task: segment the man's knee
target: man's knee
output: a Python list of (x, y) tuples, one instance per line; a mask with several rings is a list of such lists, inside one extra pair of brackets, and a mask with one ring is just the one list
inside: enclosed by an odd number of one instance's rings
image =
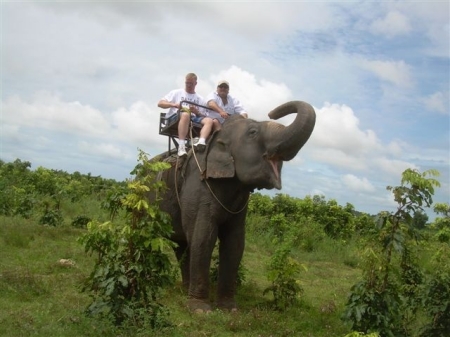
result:
[(206, 125), (211, 126), (213, 125), (213, 120), (210, 118), (203, 118), (202, 123), (202, 124), (206, 126)]
[(216, 119), (214, 119), (213, 122), (213, 126), (215, 130), (219, 130), (221, 129), (221, 125), (219, 121)]
[(182, 113), (180, 116), (180, 120), (189, 120), (190, 118), (190, 114), (186, 113)]

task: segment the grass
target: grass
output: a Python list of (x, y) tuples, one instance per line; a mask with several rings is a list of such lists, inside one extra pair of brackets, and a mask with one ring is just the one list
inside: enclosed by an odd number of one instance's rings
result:
[[(270, 305), (270, 297), (262, 295), (264, 289), (269, 285), (264, 268), (270, 257), (270, 250), (257, 239), (248, 239), (243, 262), (246, 269), (246, 280), (239, 290), (237, 299), (240, 310), (236, 313), (215, 311), (207, 315), (189, 313), (185, 307), (185, 296), (179, 284), (168, 291), (161, 300), (169, 310), (173, 327), (161, 332), (140, 331), (133, 327), (118, 330), (107, 321), (85, 316), (84, 310), (90, 302), (88, 294), (80, 292), (82, 283), (92, 270), (94, 260), (85, 254), (83, 248), (76, 240), (83, 233), (82, 229), (72, 228), (67, 224), (60, 227), (49, 227), (38, 225), (36, 221), (19, 218), (0, 217), (0, 335), (6, 337), (29, 336), (185, 336), (193, 337), (208, 336), (307, 336), (322, 337), (343, 336), (350, 332), (340, 319), (349, 289), (360, 276), (360, 270), (345, 263), (349, 256), (343, 247), (330, 241), (320, 243), (315, 250), (309, 252), (297, 251), (294, 256), (307, 268), (299, 275), (304, 294), (298, 306), (282, 312), (274, 311)], [(59, 259), (70, 259), (75, 265), (60, 265)]]

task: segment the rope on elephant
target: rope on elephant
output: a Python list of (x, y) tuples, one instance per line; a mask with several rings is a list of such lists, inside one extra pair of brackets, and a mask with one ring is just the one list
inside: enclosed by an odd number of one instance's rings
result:
[[(221, 202), (213, 191), (208, 182), (206, 178), (203, 180), (208, 188), (210, 192), (215, 199), (225, 210), (231, 214), (238, 214), (245, 210), (249, 202), (250, 198), (249, 196), (244, 206), (239, 210), (237, 211), (233, 211), (229, 209)], [(193, 145), (193, 154), (198, 168), (201, 176), (203, 173), (201, 167), (196, 155), (195, 148)], [(192, 125), (190, 129), (190, 135), (192, 140)]]
[[(233, 211), (229, 209), (220, 201), (216, 195), (212, 190), (207, 180), (205, 178), (204, 181), (210, 192), (215, 199), (221, 206), (223, 208), (228, 212), (231, 214), (238, 214), (245, 210), (248, 204), (250, 199), (250, 195), (249, 195), (245, 204), (241, 209), (237, 211)], [(179, 195), (178, 186), (178, 171), (179, 167), (178, 166), (180, 161), (178, 156), (175, 165), (175, 170), (174, 174), (175, 186), (176, 195), (179, 207), (181, 208), (181, 204)], [(201, 167), (200, 165), (196, 155), (195, 147), (193, 145), (192, 150), (192, 152), (198, 168), (200, 172), (201, 175), (202, 173)], [(190, 133), (190, 137), (191, 141), (193, 139), (192, 128), (192, 122), (189, 129)]]
[[(178, 172), (179, 168), (178, 166), (180, 161), (180, 157), (177, 156), (175, 166), (174, 178), (176, 195), (178, 204), (181, 209), (181, 204), (179, 195), (178, 186)], [(192, 132), (193, 126), (192, 121), (191, 119), (189, 126), (190, 139), (192, 143), (193, 136)], [(194, 154), (195, 157), (195, 150), (193, 146), (192, 146)]]
[(208, 182), (205, 180), (206, 185), (210, 191), (212, 195), (221, 206), (228, 212), (232, 214), (238, 214), (243, 211), (244, 211), (248, 204), (250, 199), (250, 193), (245, 204), (240, 210), (236, 211), (229, 210), (224, 204), (220, 201), (212, 190)]
[(176, 193), (178, 204), (181, 210), (181, 204), (179, 196), (178, 187), (177, 177), (178, 175), (178, 168), (179, 158), (177, 157), (175, 170), (174, 175), (175, 175), (174, 179), (175, 185), (174, 185)]

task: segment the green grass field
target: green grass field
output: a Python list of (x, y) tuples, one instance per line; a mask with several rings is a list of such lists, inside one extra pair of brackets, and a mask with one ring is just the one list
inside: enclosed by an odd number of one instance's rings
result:
[[(81, 292), (82, 282), (93, 269), (93, 258), (85, 254), (77, 239), (84, 231), (67, 225), (56, 227), (41, 226), (30, 220), (8, 217), (0, 217), (0, 335), (6, 337), (29, 336), (256, 336), (311, 336), (318, 337), (344, 336), (351, 331), (340, 319), (350, 287), (360, 278), (360, 271), (356, 266), (357, 257), (352, 255), (337, 242), (324, 239), (313, 252), (295, 251), (295, 258), (306, 267), (299, 278), (304, 291), (300, 305), (282, 312), (276, 311), (270, 306), (270, 295), (263, 296), (263, 291), (268, 285), (265, 268), (271, 252), (260, 238), (248, 239), (243, 262), (246, 271), (244, 284), (239, 288), (237, 301), (240, 309), (237, 313), (215, 311), (210, 314), (192, 314), (185, 307), (185, 295), (179, 284), (166, 292), (161, 302), (170, 310), (170, 319), (173, 326), (163, 331), (141, 331), (132, 326), (118, 330), (106, 320), (84, 315), (84, 310), (90, 302), (88, 294)], [(73, 264), (61, 264), (60, 259), (69, 259)]]

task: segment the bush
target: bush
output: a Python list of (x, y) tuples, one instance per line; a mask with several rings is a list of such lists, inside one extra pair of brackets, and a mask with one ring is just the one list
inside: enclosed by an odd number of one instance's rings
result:
[(140, 152), (139, 159), (142, 163), (137, 165), (134, 171), (136, 178), (128, 183), (127, 193), (120, 201), (120, 206), (125, 212), (124, 223), (114, 223), (110, 221), (103, 223), (93, 221), (88, 224), (88, 233), (81, 237), (80, 241), (85, 247), (86, 252), (97, 255), (94, 269), (85, 283), (83, 290), (91, 293), (93, 301), (88, 307), (87, 312), (94, 315), (99, 314), (112, 319), (116, 325), (126, 325), (132, 322), (137, 325), (149, 324), (153, 330), (169, 324), (166, 318), (168, 310), (161, 305), (158, 300), (164, 288), (174, 282), (176, 273), (175, 268), (171, 263), (167, 250), (173, 248), (173, 243), (167, 239), (172, 231), (170, 216), (160, 210), (158, 204), (148, 204), (147, 197), (149, 192), (159, 193), (166, 186), (155, 180), (156, 174), (170, 166), (166, 163), (148, 161), (146, 154)]
[(301, 267), (306, 268), (290, 257), (290, 254), (294, 244), (297, 240), (294, 230), (290, 230), (283, 238), (282, 240), (276, 240), (278, 244), (278, 247), (272, 256), (268, 268), (267, 278), (272, 284), (264, 290), (262, 294), (273, 293), (274, 302), (274, 307), (279, 310), (284, 310), (298, 303), (299, 297), (303, 292), (303, 290), (297, 278), (300, 271)]
[(92, 221), (93, 220), (89, 217), (85, 215), (79, 215), (81, 216), (77, 216), (72, 222), (71, 225), (78, 228), (86, 228), (88, 223)]
[(421, 291), (421, 285), (423, 281), (423, 274), (416, 262), (414, 251), (418, 236), (413, 215), (417, 212), (423, 212), (422, 205), (430, 207), (435, 186), (439, 186), (438, 182), (431, 178), (426, 178), (427, 175), (436, 176), (437, 172), (433, 170), (427, 171), (422, 174), (414, 170), (407, 169), (403, 173), (400, 187), (386, 187), (393, 192), (394, 200), (399, 204), (395, 213), (380, 212), (375, 229), (367, 239), (369, 246), (365, 251), (365, 265), (363, 269), (364, 275), (363, 279), (352, 287), (347, 303), (343, 319), (350, 323), (352, 330), (367, 332), (378, 332), (382, 336), (409, 336), (412, 322), (420, 305)]
[(39, 224), (44, 225), (52, 226), (55, 227), (63, 224), (63, 218), (60, 210), (54, 209), (47, 209), (49, 208), (45, 209), (43, 214), (39, 219)]
[(450, 329), (450, 264), (447, 257), (450, 256), (450, 249), (445, 243), (432, 259), (432, 272), (428, 275), (423, 287), (422, 301), (425, 311), (429, 318), (429, 323), (423, 328), (420, 337), (445, 337), (449, 335)]

